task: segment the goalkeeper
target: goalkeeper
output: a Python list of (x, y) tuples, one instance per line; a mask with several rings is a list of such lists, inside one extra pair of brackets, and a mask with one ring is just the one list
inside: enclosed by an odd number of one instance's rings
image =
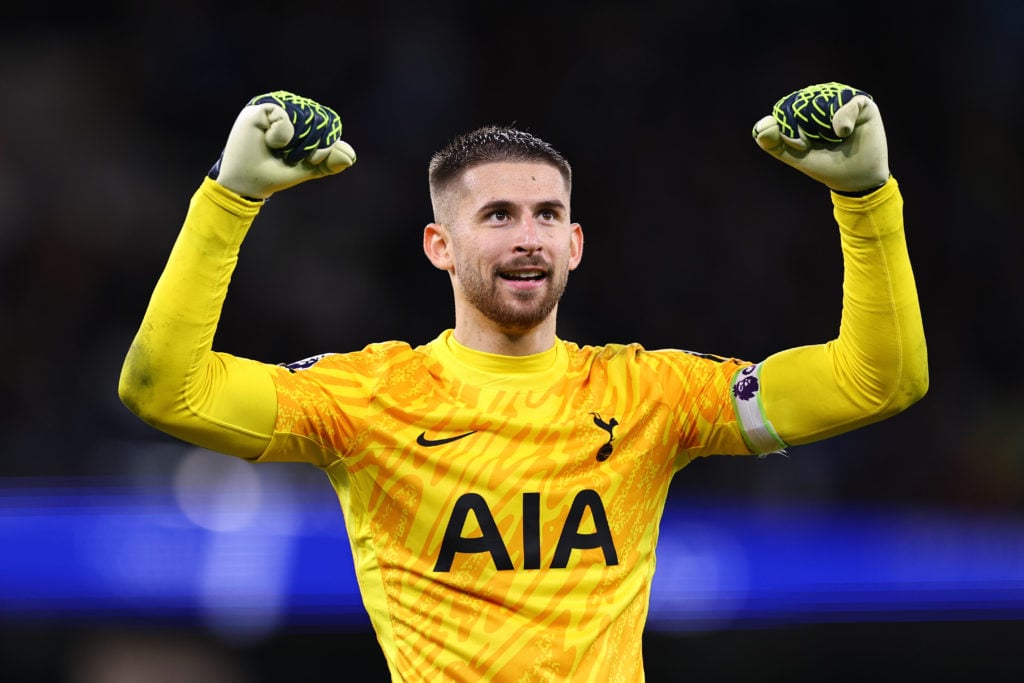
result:
[(182, 440), (252, 461), (301, 461), (321, 469), (337, 492), (365, 605), (394, 681), (643, 681), (641, 646), (661, 518), (671, 479), (694, 458), (715, 454), (762, 455), (822, 439), (898, 414), (923, 396), (928, 384), (925, 340), (904, 233), (901, 192), (891, 172), (880, 109), (867, 93), (838, 83), (823, 83), (791, 92), (753, 127), (754, 140), (764, 151), (830, 189), (845, 272), (836, 339), (781, 351), (757, 362), (721, 355), (645, 349), (640, 344), (581, 346), (556, 335), (557, 308), (570, 273), (582, 261), (583, 229), (570, 215), (571, 166), (549, 143), (510, 127), (485, 127), (457, 137), (432, 156), (428, 176), (434, 219), (422, 230), (423, 250), (430, 263), (450, 277), (455, 324), (424, 345), (385, 341), (278, 366), (212, 350), (214, 335), (241, 244), (268, 197), (300, 183), (346, 170), (357, 161), (334, 110), (285, 91), (259, 96), (243, 107), (213, 168), (195, 192), (173, 249), (123, 365), (118, 392), (126, 405), (146, 422)]

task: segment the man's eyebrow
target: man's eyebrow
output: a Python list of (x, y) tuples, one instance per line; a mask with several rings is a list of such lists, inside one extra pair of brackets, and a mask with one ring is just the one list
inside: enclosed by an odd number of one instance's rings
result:
[(502, 209), (510, 209), (514, 204), (508, 200), (499, 199), (497, 200), (493, 200), (484, 204), (477, 209), (477, 213), (483, 215)]
[[(485, 215), (501, 209), (508, 210), (515, 207), (516, 203), (510, 200), (502, 199), (497, 199), (486, 203), (477, 209), (477, 215)], [(532, 205), (533, 209), (565, 211), (566, 207), (565, 203), (559, 199), (540, 200)]]
[(536, 204), (537, 208), (543, 209), (566, 210), (566, 205), (559, 199), (552, 199), (539, 202)]

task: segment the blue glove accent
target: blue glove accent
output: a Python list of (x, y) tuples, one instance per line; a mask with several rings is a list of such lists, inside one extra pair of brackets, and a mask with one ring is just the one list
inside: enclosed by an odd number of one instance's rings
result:
[(780, 99), (773, 107), (772, 115), (779, 125), (781, 134), (790, 138), (800, 138), (800, 130), (806, 140), (824, 143), (838, 143), (842, 141), (833, 128), (832, 119), (836, 111), (857, 95), (871, 96), (865, 92), (840, 83), (832, 82), (822, 84), (812, 85), (793, 92)]
[(312, 151), (329, 147), (340, 138), (342, 129), (340, 118), (334, 110), (315, 101), (286, 91), (276, 91), (252, 98), (248, 105), (272, 103), (284, 108), (295, 129), (293, 137), (285, 147), (270, 151), (273, 155), (282, 159), (288, 164), (294, 166), (305, 160)]

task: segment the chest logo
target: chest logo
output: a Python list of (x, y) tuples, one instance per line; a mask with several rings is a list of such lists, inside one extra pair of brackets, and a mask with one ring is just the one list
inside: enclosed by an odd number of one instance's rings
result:
[[(580, 551), (576, 561), (595, 562), (597, 558), (588, 551), (599, 550), (606, 566), (616, 566), (619, 562), (604, 504), (597, 491), (588, 489), (577, 492), (567, 511), (562, 511), (558, 518), (542, 520), (542, 510), (546, 512), (551, 508), (542, 505), (540, 492), (522, 492), (521, 528), (514, 533), (508, 532), (508, 545), (502, 536), (497, 519), (509, 518), (509, 511), (504, 509), (496, 516), (481, 494), (471, 492), (463, 494), (456, 500), (450, 514), (434, 568), (434, 572), (451, 572), (458, 555), (489, 554), (497, 571), (541, 569), (548, 549), (542, 548), (542, 529), (553, 525), (562, 526), (548, 567), (552, 569), (568, 569), (574, 551)], [(463, 535), (469, 525), (479, 527), (471, 533)], [(517, 540), (522, 542), (521, 555), (516, 546)], [(594, 531), (585, 530), (590, 525)]]
[(450, 437), (435, 439), (431, 439), (426, 436), (426, 432), (421, 432), (418, 436), (416, 440), (419, 445), (425, 447), (435, 447), (453, 442), (469, 436), (475, 433), (476, 430)]
[(619, 424), (616, 418), (612, 417), (607, 423), (597, 412), (592, 412), (593, 420), (597, 426), (608, 433), (608, 441), (599, 448), (596, 456), (597, 460), (602, 462), (608, 459), (612, 454), (614, 437), (613, 430)]

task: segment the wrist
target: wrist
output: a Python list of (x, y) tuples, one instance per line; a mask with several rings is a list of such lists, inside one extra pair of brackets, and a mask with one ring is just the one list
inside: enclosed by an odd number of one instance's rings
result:
[(854, 191), (833, 189), (830, 191), (842, 196), (858, 198), (864, 197), (875, 192), (885, 186), (889, 179), (888, 177), (880, 183), (866, 189)]
[(208, 177), (201, 183), (201, 189), (205, 195), (228, 212), (240, 216), (249, 216), (256, 217), (266, 200), (262, 199), (247, 197), (221, 183), (219, 180)]
[(263, 203), (266, 198), (261, 198), (253, 196), (248, 193), (240, 191), (224, 183), (221, 177), (221, 167), (223, 160), (223, 153), (207, 173), (207, 177), (215, 182), (222, 187), (231, 192), (250, 202), (259, 203)]

